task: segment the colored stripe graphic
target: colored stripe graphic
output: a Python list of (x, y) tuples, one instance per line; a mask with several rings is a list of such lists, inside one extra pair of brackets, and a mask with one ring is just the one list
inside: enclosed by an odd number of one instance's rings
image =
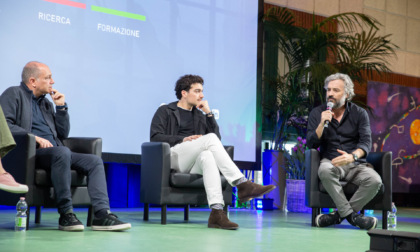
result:
[(102, 7), (91, 5), (91, 10), (93, 11), (100, 12), (113, 15), (120, 16), (124, 17), (138, 20), (142, 21), (146, 21), (146, 17), (142, 15), (126, 12), (116, 10)]
[(68, 0), (44, 0), (44, 1), (60, 4), (69, 6), (79, 8), (86, 9), (86, 4), (76, 2)]

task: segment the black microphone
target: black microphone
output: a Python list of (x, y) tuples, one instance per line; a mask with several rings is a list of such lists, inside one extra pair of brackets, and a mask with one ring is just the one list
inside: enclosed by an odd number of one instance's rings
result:
[[(331, 111), (334, 105), (334, 103), (332, 102), (328, 102), (327, 105), (327, 110)], [(324, 123), (324, 128), (328, 128), (328, 126), (330, 122), (331, 121), (327, 121), (327, 119)]]

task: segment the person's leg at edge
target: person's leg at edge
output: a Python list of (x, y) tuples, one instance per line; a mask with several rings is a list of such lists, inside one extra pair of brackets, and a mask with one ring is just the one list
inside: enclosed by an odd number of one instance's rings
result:
[(12, 135), (9, 128), (2, 109), (0, 105), (0, 190), (2, 190), (13, 193), (24, 193), (28, 192), (28, 187), (25, 185), (17, 183), (11, 174), (6, 171), (2, 165), (1, 158), (5, 157), (9, 151), (11, 151), (16, 145), (16, 144)]
[(0, 190), (2, 190), (13, 193), (24, 193), (28, 192), (28, 186), (23, 184), (17, 183), (11, 174), (9, 173), (4, 169), (0, 157)]
[(0, 159), (0, 174), (3, 174), (7, 172), (5, 171), (1, 162), (1, 157)]
[(84, 154), (71, 152), (72, 162), (72, 169), (74, 169), (88, 177), (88, 191), (94, 211), (95, 217), (92, 224), (92, 230), (99, 231), (119, 231), (129, 229), (131, 228), (131, 224), (122, 221), (114, 214), (110, 212), (109, 200), (107, 192), (107, 188), (105, 172), (103, 162), (101, 158), (92, 154)]

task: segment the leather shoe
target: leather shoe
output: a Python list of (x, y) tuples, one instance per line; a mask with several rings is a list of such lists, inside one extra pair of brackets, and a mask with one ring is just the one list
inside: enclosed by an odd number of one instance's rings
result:
[(212, 209), (208, 222), (208, 227), (211, 228), (217, 228), (230, 230), (234, 230), (238, 229), (239, 225), (235, 223), (230, 221), (227, 216), (226, 213), (222, 210), (216, 209)]
[(265, 186), (254, 183), (250, 181), (246, 181), (236, 186), (238, 191), (238, 194), (239, 202), (242, 203), (246, 202), (254, 198), (263, 196), (265, 194), (275, 189), (277, 187), (273, 185), (269, 185)]

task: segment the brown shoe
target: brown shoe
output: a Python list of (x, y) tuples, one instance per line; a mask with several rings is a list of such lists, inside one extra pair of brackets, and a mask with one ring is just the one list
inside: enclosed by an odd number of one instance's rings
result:
[(254, 198), (259, 197), (260, 197), (276, 188), (277, 187), (273, 185), (269, 185), (265, 186), (254, 183), (250, 181), (246, 181), (238, 185), (237, 186), (239, 202), (242, 203), (246, 202)]
[(230, 221), (227, 216), (225, 212), (223, 210), (213, 209), (212, 209), (208, 222), (208, 227), (211, 228), (219, 228), (223, 229), (234, 230), (238, 229), (239, 225), (235, 223)]

